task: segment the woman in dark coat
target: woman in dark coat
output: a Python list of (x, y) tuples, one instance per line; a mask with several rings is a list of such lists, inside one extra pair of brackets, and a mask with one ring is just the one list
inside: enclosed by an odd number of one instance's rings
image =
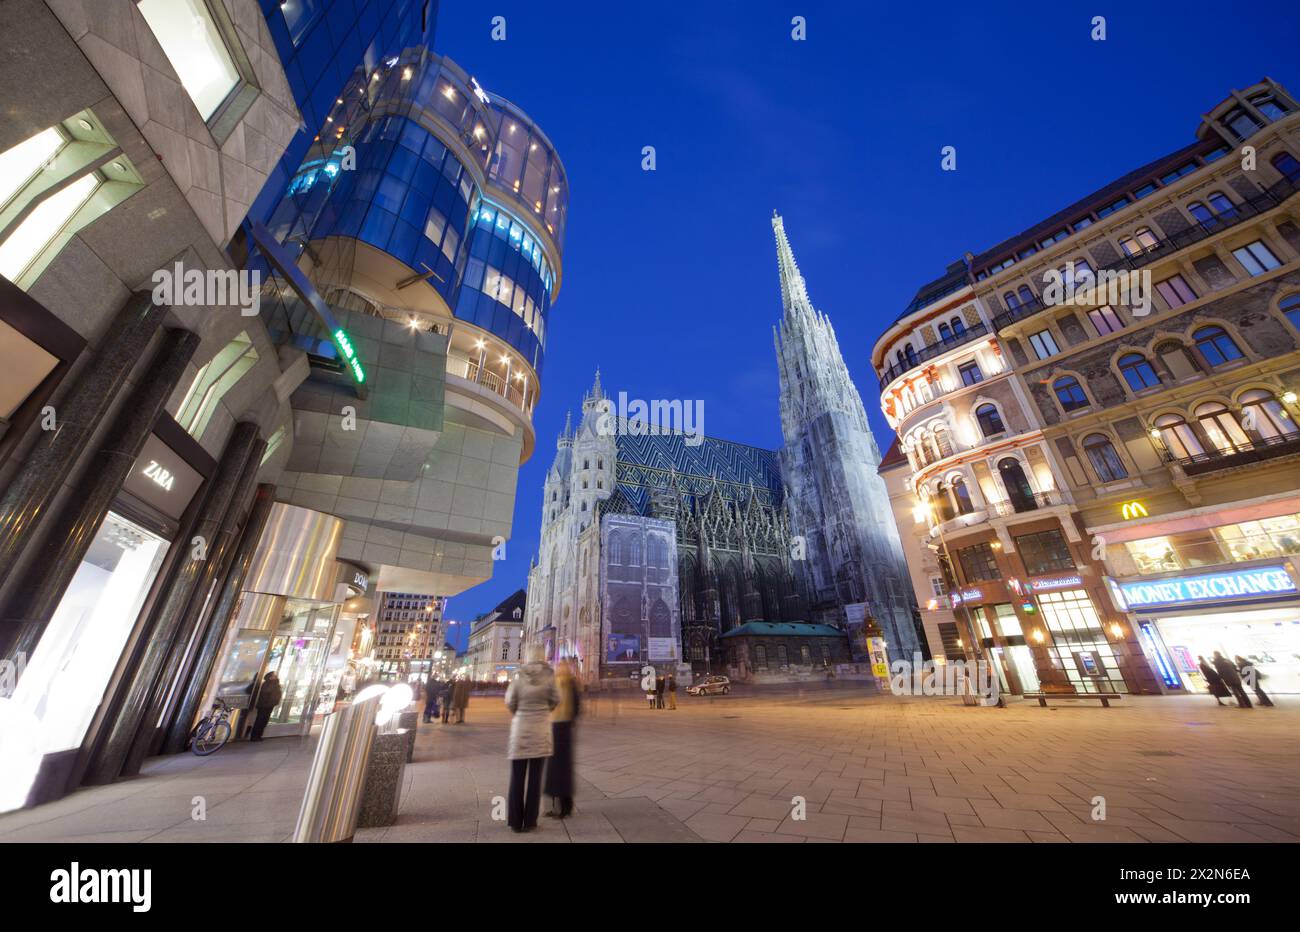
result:
[(1203, 656), (1198, 656), (1198, 665), (1201, 672), (1206, 681), (1208, 690), (1216, 699), (1216, 703), (1220, 706), (1224, 705), (1221, 699), (1232, 694), (1217, 671)]
[(552, 810), (547, 813), (548, 817), (565, 818), (572, 813), (574, 792), (573, 737), (574, 722), (579, 712), (579, 689), (572, 663), (566, 661), (561, 663), (556, 679), (560, 700), (552, 714), (553, 752), (547, 763), (544, 792), (552, 798)]

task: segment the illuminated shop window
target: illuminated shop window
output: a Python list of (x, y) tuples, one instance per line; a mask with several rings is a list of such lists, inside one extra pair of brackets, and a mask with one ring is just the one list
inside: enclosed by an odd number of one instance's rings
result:
[(199, 370), (180, 407), (176, 420), (195, 440), (202, 437), (219, 403), (226, 394), (255, 364), (259, 357), (247, 333), (243, 331), (229, 343), (208, 363)]

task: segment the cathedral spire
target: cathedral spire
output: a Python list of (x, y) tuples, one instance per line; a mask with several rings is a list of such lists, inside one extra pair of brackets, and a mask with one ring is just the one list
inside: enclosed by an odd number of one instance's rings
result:
[(775, 210), (771, 221), (776, 239), (777, 257), (783, 305), (787, 318), (795, 314), (811, 312), (811, 303), (807, 291), (806, 284), (799, 270), (783, 225), (783, 219)]

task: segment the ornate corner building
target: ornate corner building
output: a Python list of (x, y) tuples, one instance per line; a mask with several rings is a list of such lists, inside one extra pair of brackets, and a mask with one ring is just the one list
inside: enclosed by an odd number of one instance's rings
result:
[(1251, 660), (1279, 692), (1300, 692), (1299, 499), (1296, 491), (1300, 366), (1300, 117), (1294, 96), (1267, 78), (1223, 100), (1203, 117), (1194, 142), (1121, 178), (978, 256), (969, 254), (926, 288), (876, 343), (872, 359), (881, 375), (882, 406), (899, 439), (884, 468), (913, 563), (913, 580), (936, 655), (993, 657), (1006, 689), (1182, 693), (1204, 689), (1197, 658), (1217, 651)]

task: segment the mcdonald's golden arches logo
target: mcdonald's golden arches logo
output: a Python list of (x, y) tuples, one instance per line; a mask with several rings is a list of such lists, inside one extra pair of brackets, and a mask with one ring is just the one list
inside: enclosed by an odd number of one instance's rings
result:
[(1122, 515), (1125, 520), (1131, 520), (1137, 518), (1148, 517), (1148, 511), (1144, 504), (1140, 501), (1125, 502), (1122, 506)]

